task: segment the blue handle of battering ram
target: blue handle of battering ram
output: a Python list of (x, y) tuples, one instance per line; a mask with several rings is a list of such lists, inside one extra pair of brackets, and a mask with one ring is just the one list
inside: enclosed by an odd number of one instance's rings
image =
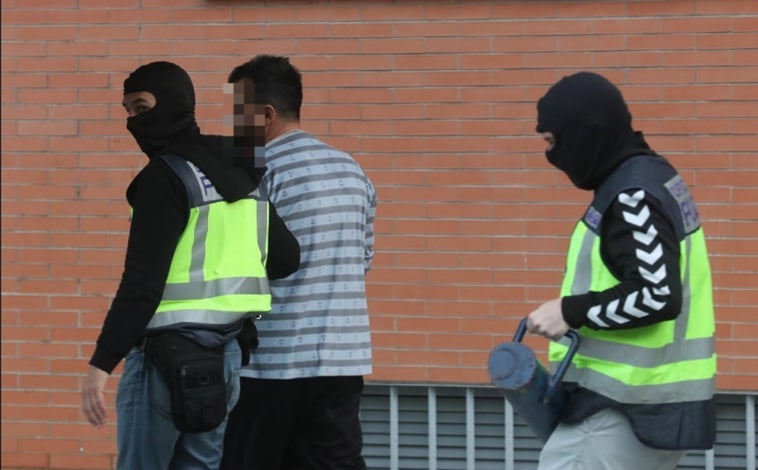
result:
[[(559, 387), (563, 377), (570, 365), (571, 361), (579, 346), (580, 342), (579, 334), (573, 330), (568, 330), (564, 337), (569, 337), (570, 343), (567, 352), (559, 366), (555, 372), (550, 378), (546, 389), (544, 395), (541, 399), (542, 403), (548, 403), (552, 398)], [(527, 318), (523, 318), (520, 322), (512, 342), (521, 342), (525, 334), (527, 326)]]

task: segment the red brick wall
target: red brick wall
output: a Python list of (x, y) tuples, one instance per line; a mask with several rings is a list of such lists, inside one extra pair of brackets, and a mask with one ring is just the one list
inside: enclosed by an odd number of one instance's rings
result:
[[(128, 72), (145, 62), (167, 58), (186, 68), (194, 78), (199, 98), (198, 117), (206, 131), (222, 132), (222, 85), (230, 69), (258, 53), (288, 54), (305, 75), (304, 127), (357, 157), (378, 187), (377, 254), (369, 288), (375, 349), (375, 380), (487, 383), (485, 363), (491, 347), (510, 338), (518, 320), (538, 303), (556, 296), (569, 234), (589, 195), (572, 188), (566, 179), (544, 161), (544, 143), (534, 134), (536, 99), (562, 75), (582, 69), (598, 70), (620, 85), (630, 103), (637, 128), (645, 132), (652, 146), (675, 162), (698, 199), (708, 237), (714, 274), (721, 390), (757, 390), (758, 222), (758, 2), (751, 0), (591, 1), (375, 1), (2, 0), (2, 467), (110, 468), (115, 450), (115, 428), (92, 429), (79, 411), (79, 390), (88, 358), (121, 273), (128, 224), (124, 188), (145, 161), (125, 127), (120, 85)], [(114, 405), (115, 378), (109, 384), (108, 404)], [(546, 343), (531, 336), (527, 342), (542, 351)]]

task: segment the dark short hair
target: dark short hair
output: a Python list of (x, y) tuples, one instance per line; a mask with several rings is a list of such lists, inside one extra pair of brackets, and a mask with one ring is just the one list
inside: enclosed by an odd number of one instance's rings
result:
[(249, 61), (242, 64), (233, 69), (228, 78), (228, 83), (234, 83), (246, 79), (254, 82), (256, 101), (273, 106), (284, 120), (299, 120), (303, 94), (302, 89), (302, 78), (299, 70), (290, 63), (287, 57), (268, 55), (258, 55)]

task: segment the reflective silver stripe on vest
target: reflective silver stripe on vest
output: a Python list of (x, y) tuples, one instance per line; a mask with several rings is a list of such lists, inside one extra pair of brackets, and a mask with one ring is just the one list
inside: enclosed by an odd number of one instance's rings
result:
[(682, 312), (687, 312), (687, 315), (679, 315), (679, 317), (685, 316), (682, 322), (677, 321), (675, 324), (675, 338), (685, 338), (688, 326), (689, 316), (691, 301), (690, 271), (691, 237), (686, 235), (685, 240), (685, 268), (682, 281)]
[[(259, 201), (257, 204), (257, 222), (258, 236), (257, 236), (259, 251), (262, 255), (262, 266), (266, 266), (267, 257), (268, 225), (268, 201)], [(268, 285), (266, 282), (266, 288), (265, 293), (269, 294)]]
[(203, 283), (204, 276), (203, 272), (205, 253), (205, 247), (208, 231), (208, 221), (210, 205), (198, 206), (197, 209), (199, 211), (194, 232), (194, 237), (189, 272), (190, 284)]
[(197, 299), (205, 299), (215, 297), (232, 293), (236, 294), (269, 294), (269, 284), (267, 278), (240, 277), (235, 277), (231, 278), (225, 278), (208, 281), (192, 281), (188, 283), (172, 284), (166, 284), (164, 290), (162, 299), (168, 301), (190, 300)]
[(191, 323), (213, 325), (224, 325), (233, 323), (241, 319), (254, 315), (257, 312), (232, 312), (209, 310), (178, 310), (172, 311), (161, 312), (154, 315), (147, 326), (148, 329), (158, 328), (181, 323)]
[[(713, 337), (692, 339), (686, 341), (686, 353), (682, 351), (682, 343), (671, 343), (659, 348), (645, 348), (637, 346), (594, 338), (582, 336), (580, 346), (577, 354), (588, 357), (601, 359), (637, 367), (650, 368), (662, 365), (684, 361), (706, 359), (712, 356), (715, 342)], [(563, 339), (559, 342), (565, 345), (569, 344), (567, 339)]]
[(591, 284), (592, 278), (591, 254), (596, 236), (592, 230), (587, 229), (583, 237), (577, 260), (577, 264), (571, 289), (572, 295), (580, 295), (589, 292)]
[[(592, 383), (592, 390), (620, 402), (632, 404), (655, 403), (672, 403), (711, 399), (715, 392), (715, 382), (712, 378), (671, 383), (636, 386), (630, 386), (622, 383), (612, 378), (589, 369), (584, 368), (577, 371), (569, 380), (566, 376), (565, 380), (582, 384)], [(584, 348), (583, 344), (580, 349)]]

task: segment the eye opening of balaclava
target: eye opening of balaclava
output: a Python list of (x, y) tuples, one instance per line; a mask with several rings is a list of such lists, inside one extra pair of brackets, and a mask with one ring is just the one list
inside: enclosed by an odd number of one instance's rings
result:
[(628, 157), (641, 154), (654, 154), (646, 144), (641, 133), (634, 132), (631, 125), (632, 117), (620, 90), (604, 77), (593, 72), (580, 72), (563, 78), (551, 87), (537, 103), (538, 116), (536, 132), (551, 132), (555, 139), (555, 145), (545, 153), (548, 161), (566, 174), (576, 187), (587, 190), (596, 189), (603, 180)]
[(144, 91), (152, 93), (156, 99), (156, 105), (149, 110), (127, 119), (127, 128), (133, 136), (144, 153), (151, 158), (164, 153), (168, 147), (185, 138), (199, 133), (195, 118), (195, 98), (194, 87), (188, 73), (177, 65), (167, 61), (159, 61), (142, 65), (129, 75), (122, 86), (124, 95), (131, 93)]

